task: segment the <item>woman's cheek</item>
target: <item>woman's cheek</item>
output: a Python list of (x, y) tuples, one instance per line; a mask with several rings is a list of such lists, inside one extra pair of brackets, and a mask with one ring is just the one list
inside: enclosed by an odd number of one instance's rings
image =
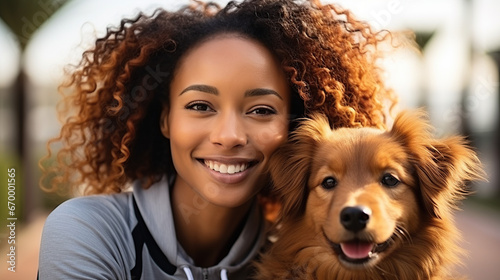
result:
[(264, 153), (268, 156), (273, 152), (276, 148), (287, 140), (288, 132), (288, 120), (283, 120), (271, 125), (267, 126), (258, 130), (256, 137), (256, 142), (261, 146)]

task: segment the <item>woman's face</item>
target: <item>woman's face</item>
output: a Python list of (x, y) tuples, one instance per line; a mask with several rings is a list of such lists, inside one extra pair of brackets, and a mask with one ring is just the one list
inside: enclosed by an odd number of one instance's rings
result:
[(272, 153), (287, 137), (290, 92), (285, 76), (276, 60), (264, 46), (253, 40), (230, 35), (221, 35), (208, 40), (188, 51), (180, 61), (170, 86), (170, 106), (162, 115), (162, 132), (170, 140), (172, 157), (177, 174), (174, 188), (183, 187), (190, 187), (209, 203), (226, 207), (237, 207), (250, 200), (265, 184), (265, 168)]

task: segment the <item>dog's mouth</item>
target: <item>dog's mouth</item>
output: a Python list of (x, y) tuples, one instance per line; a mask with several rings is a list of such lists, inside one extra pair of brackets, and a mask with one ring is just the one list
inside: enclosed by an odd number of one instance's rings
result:
[(323, 231), (324, 236), (333, 250), (339, 258), (339, 260), (348, 266), (354, 268), (360, 268), (368, 266), (374, 264), (377, 260), (380, 253), (382, 253), (388, 249), (393, 241), (392, 237), (386, 241), (382, 243), (378, 244), (372, 242), (359, 239), (355, 239), (344, 242), (339, 243), (335, 243), (330, 240)]

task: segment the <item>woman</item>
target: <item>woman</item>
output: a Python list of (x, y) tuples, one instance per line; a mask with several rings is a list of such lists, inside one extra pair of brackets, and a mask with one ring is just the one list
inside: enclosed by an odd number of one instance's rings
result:
[(52, 141), (64, 144), (57, 154), (58, 164), (45, 171), (47, 178), (59, 172), (48, 184), (51, 189), (63, 190), (65, 186), (84, 189), (86, 194), (99, 194), (69, 200), (53, 211), (47, 220), (42, 237), (39, 273), (40, 279), (244, 279), (252, 276), (252, 265), (266, 239), (265, 222), (257, 196), (266, 197), (269, 183), (266, 173), (267, 163), (274, 150), (285, 141), (295, 119), (313, 111), (325, 112), (333, 126), (384, 126), (384, 99), (391, 99), (391, 92), (385, 88), (376, 65), (376, 44), (385, 39), (335, 6), (323, 6), (317, 1), (298, 2), (291, 0), (248, 0), (241, 3), (230, 3), (223, 9), (211, 4), (197, 3), (175, 12), (159, 10), (151, 16), (142, 15), (132, 20), (123, 20), (120, 27), (97, 40), (94, 49), (86, 51), (80, 64), (71, 75), (67, 87), (72, 90), (64, 100), (66, 118), (59, 137)]

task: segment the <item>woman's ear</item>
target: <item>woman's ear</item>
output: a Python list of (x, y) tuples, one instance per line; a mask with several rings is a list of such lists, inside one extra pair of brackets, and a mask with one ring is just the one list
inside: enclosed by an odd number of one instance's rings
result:
[(163, 106), (163, 107), (160, 118), (160, 127), (161, 131), (164, 136), (164, 137), (169, 138), (169, 132), (168, 117), (169, 113), (168, 106)]

